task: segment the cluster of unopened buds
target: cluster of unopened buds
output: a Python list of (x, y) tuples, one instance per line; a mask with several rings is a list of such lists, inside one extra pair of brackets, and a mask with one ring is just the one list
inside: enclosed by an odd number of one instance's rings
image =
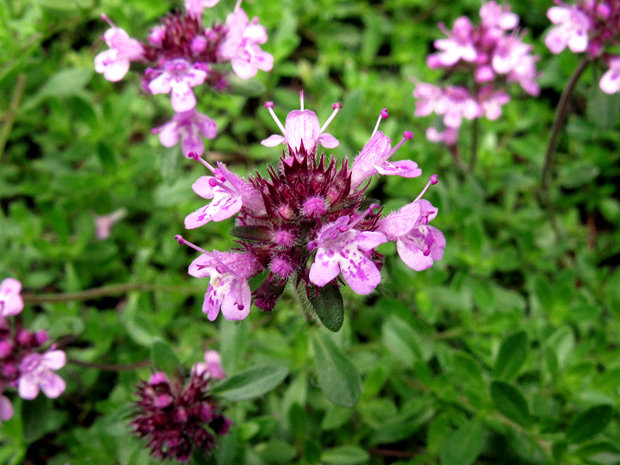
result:
[(152, 455), (164, 460), (173, 459), (183, 462), (190, 459), (194, 451), (200, 451), (206, 457), (215, 448), (217, 437), (227, 433), (231, 423), (223, 414), (216, 398), (210, 395), (209, 386), (212, 379), (223, 379), (225, 374), (222, 368), (219, 354), (215, 351), (206, 351), (205, 362), (198, 363), (192, 368), (189, 380), (185, 383), (182, 379), (171, 379), (163, 372), (155, 372), (148, 382), (142, 382), (138, 385), (134, 416), (131, 423), (135, 434), (148, 440)]
[[(328, 288), (330, 293), (346, 282), (354, 292), (364, 295), (371, 293), (380, 283), (383, 256), (374, 249), (384, 242), (395, 241), (400, 258), (411, 268), (418, 271), (428, 268), (443, 256), (445, 241), (442, 232), (428, 224), (437, 214), (437, 209), (421, 197), (429, 186), (437, 182), (437, 176), (433, 175), (422, 192), (413, 202), (382, 218), (382, 208), (365, 199), (365, 191), (372, 175), (395, 175), (408, 178), (419, 177), (422, 172), (412, 160), (389, 161), (390, 157), (413, 135), (406, 131), (402, 140), (392, 147), (390, 138), (378, 130), (379, 122), (389, 115), (383, 109), (370, 140), (351, 165), (346, 159), (339, 165), (335, 158), (318, 152), (319, 145), (330, 149), (339, 146), (339, 141), (324, 131), (342, 106), (338, 103), (333, 105), (334, 112), (322, 128), (315, 113), (304, 109), (302, 92), (300, 110), (290, 111), (283, 126), (276, 116), (271, 101), (265, 104), (283, 135), (273, 135), (261, 143), (266, 146), (287, 145), (276, 167), (269, 167), (267, 178), (257, 174), (245, 180), (230, 171), (220, 162), (215, 168), (196, 155), (196, 159), (203, 163), (214, 175), (199, 178), (193, 185), (194, 191), (203, 198), (212, 199), (211, 203), (186, 217), (185, 226), (189, 229), (200, 227), (211, 221), (221, 221), (234, 216), (237, 224), (230, 232), (238, 238), (238, 249), (228, 252), (206, 251), (177, 236), (178, 240), (202, 253), (189, 267), (189, 274), (197, 278), (211, 277), (202, 309), (212, 321), (221, 311), (228, 320), (239, 320), (248, 316), (253, 296), (255, 305), (266, 312), (272, 310), (288, 282), (311, 300)], [(252, 294), (248, 280), (263, 271), (267, 273), (264, 281)]]
[(11, 318), (22, 312), (24, 306), (21, 294), (21, 283), (13, 278), (6, 278), (0, 285), (0, 419), (5, 421), (11, 418), (14, 413), (13, 407), (9, 399), (2, 394), (7, 387), (17, 388), (18, 395), (24, 399), (30, 400), (36, 398), (40, 389), (48, 398), (57, 398), (65, 389), (65, 383), (61, 377), (54, 372), (64, 366), (66, 362), (65, 352), (58, 350), (53, 345), (47, 350), (42, 353), (41, 348), (49, 341), (46, 331), (31, 332), (21, 327), (21, 321)]
[(601, 89), (609, 95), (620, 91), (620, 56), (608, 52), (607, 48), (620, 45), (620, 2), (616, 0), (587, 0), (579, 1), (573, 5), (567, 5), (558, 1), (558, 6), (551, 7), (546, 14), (555, 26), (546, 36), (545, 43), (552, 53), (557, 54), (563, 51), (567, 47), (573, 52), (578, 53), (585, 52), (590, 60), (601, 59), (609, 68), (603, 75), (599, 84)]
[(102, 38), (110, 48), (95, 56), (95, 70), (103, 75), (107, 80), (115, 82), (121, 80), (129, 70), (131, 62), (139, 62), (148, 66), (144, 74), (142, 83), (144, 90), (153, 94), (170, 93), (172, 107), (176, 114), (169, 122), (153, 130), (159, 137), (164, 146), (171, 147), (181, 142), (182, 150), (186, 155), (192, 152), (201, 154), (205, 151), (201, 136), (211, 140), (217, 136), (217, 124), (209, 117), (196, 111), (196, 99), (193, 88), (205, 83), (218, 92), (229, 86), (226, 78), (227, 70), (222, 64), (229, 62), (234, 72), (243, 80), (255, 76), (258, 70), (269, 71), (273, 65), (273, 56), (261, 50), (260, 45), (267, 41), (266, 29), (258, 23), (258, 17), (250, 21), (238, 2), (233, 12), (229, 14), (224, 24), (214, 22), (209, 28), (203, 25), (204, 9), (216, 5), (220, 0), (185, 0), (185, 12), (178, 11), (161, 19), (161, 24), (152, 29), (146, 43), (133, 39), (122, 29), (116, 26), (103, 14), (103, 19), (111, 25)]
[(440, 23), (440, 27), (449, 37), (437, 40), (433, 43), (439, 52), (428, 56), (427, 63), (430, 68), (442, 68), (453, 77), (462, 76), (465, 82), (474, 82), (469, 88), (459, 85), (451, 85), (444, 88), (425, 83), (417, 84), (413, 94), (417, 98), (415, 116), (427, 116), (434, 112), (438, 115), (443, 115), (443, 127), (440, 132), (434, 127), (427, 129), (427, 138), (434, 142), (443, 142), (450, 146), (455, 146), (463, 118), (471, 120), (484, 116), (491, 121), (497, 119), (502, 114), (502, 106), (510, 101), (510, 96), (505, 90), (510, 83), (518, 83), (527, 93), (537, 96), (541, 90), (535, 80), (537, 74), (535, 64), (538, 58), (532, 55), (532, 46), (526, 44), (522, 41), (523, 35), (516, 30), (519, 20), (517, 15), (509, 11), (509, 7), (499, 5), (493, 1), (489, 1), (480, 8), (481, 23), (475, 27), (467, 17), (460, 17), (455, 21), (452, 32)]

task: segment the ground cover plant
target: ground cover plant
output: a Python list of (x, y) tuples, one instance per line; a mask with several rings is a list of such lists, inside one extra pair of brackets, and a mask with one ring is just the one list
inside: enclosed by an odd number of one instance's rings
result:
[(15, 464), (418, 464), (467, 465), (477, 463), (620, 464), (620, 313), (619, 226), (620, 1), (589, 0), (568, 4), (540, 0), (512, 4), (467, 0), (443, 3), (426, 0), (215, 1), (19, 0), (0, 3), (0, 361), (0, 463)]

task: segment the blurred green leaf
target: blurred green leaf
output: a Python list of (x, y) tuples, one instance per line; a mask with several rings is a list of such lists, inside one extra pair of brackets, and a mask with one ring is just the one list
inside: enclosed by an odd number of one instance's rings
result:
[(498, 381), (493, 381), (491, 385), (491, 395), (495, 408), (506, 417), (527, 429), (532, 423), (532, 419), (525, 399), (519, 391), (514, 387), (504, 382)]
[(261, 459), (268, 463), (290, 463), (298, 454), (296, 449), (289, 444), (283, 441), (274, 439), (266, 443), (258, 445), (256, 449)]
[(476, 459), (480, 453), (482, 448), (484, 428), (481, 422), (477, 420), (473, 420), (464, 424), (457, 430), (451, 434), (442, 447), (440, 454), (441, 465), (471, 465)]
[(252, 367), (228, 377), (212, 388), (212, 393), (225, 398), (231, 401), (238, 401), (251, 399), (260, 396), (273, 389), (277, 386), (285, 379), (289, 372), (288, 367), (281, 365), (261, 365)]
[(312, 337), (313, 345), (315, 356), (315, 364), (320, 388), (329, 400), (335, 404), (345, 407), (353, 407), (357, 402), (361, 393), (361, 381), (357, 371), (351, 362), (334, 343), (327, 335), (320, 332), (313, 332)]
[(160, 338), (155, 338), (151, 348), (151, 359), (154, 366), (170, 376), (176, 376), (180, 373), (182, 373), (182, 366), (172, 348), (167, 342)]
[(527, 354), (527, 336), (524, 331), (520, 331), (507, 337), (502, 343), (495, 363), (494, 376), (498, 379), (506, 381), (511, 380), (518, 372), (525, 361)]
[(370, 458), (370, 454), (365, 450), (356, 446), (340, 446), (330, 449), (324, 450), (321, 455), (321, 461), (327, 463), (341, 465), (352, 465), (367, 462)]
[(382, 327), (382, 339), (384, 344), (390, 351), (393, 356), (409, 367), (413, 367), (416, 360), (423, 360), (422, 351), (418, 342), (416, 333), (410, 325), (401, 319), (394, 316), (389, 316), (385, 321)]
[(566, 433), (567, 440), (572, 443), (580, 443), (592, 437), (605, 429), (611, 420), (613, 413), (613, 408), (609, 405), (599, 405), (590, 408), (573, 419)]

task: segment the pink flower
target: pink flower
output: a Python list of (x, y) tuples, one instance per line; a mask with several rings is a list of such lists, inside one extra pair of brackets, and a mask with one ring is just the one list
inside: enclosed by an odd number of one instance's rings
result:
[(576, 53), (585, 51), (588, 47), (589, 38), (588, 33), (591, 26), (590, 18), (576, 6), (567, 7), (554, 6), (548, 10), (547, 15), (551, 22), (557, 25), (547, 35), (545, 39), (545, 43), (552, 53), (557, 54), (561, 52), (568, 46), (570, 50)]
[(518, 36), (508, 36), (499, 42), (492, 59), (492, 66), (495, 72), (499, 74), (507, 74), (519, 66), (521, 61), (530, 57), (531, 46), (524, 44)]
[(207, 73), (201, 69), (193, 68), (190, 63), (183, 59), (172, 59), (163, 64), (163, 71), (156, 77), (150, 81), (147, 87), (153, 94), (166, 93), (171, 92), (171, 101), (173, 109), (178, 113), (192, 110), (196, 104), (196, 98), (191, 88), (203, 83), (207, 77)]
[(616, 93), (620, 88), (620, 57), (616, 56), (610, 58), (608, 64), (610, 69), (604, 73), (600, 81), (600, 87), (605, 93), (610, 94)]
[(501, 106), (509, 102), (511, 97), (506, 92), (499, 90), (494, 90), (493, 86), (489, 85), (482, 89), (478, 94), (478, 100), (482, 106), (486, 118), (493, 121), (501, 116), (502, 111)]
[(185, 8), (189, 15), (197, 18), (202, 19), (203, 13), (205, 8), (209, 8), (215, 6), (221, 0), (185, 0)]
[(23, 300), (20, 294), (21, 290), (21, 283), (17, 280), (13, 278), (5, 278), (0, 285), (0, 317), (4, 317), (19, 314), (22, 310), (24, 305)]
[(435, 40), (434, 44), (437, 49), (442, 50), (442, 52), (429, 56), (427, 62), (428, 66), (432, 68), (445, 67), (451, 67), (461, 60), (468, 62), (472, 62), (476, 61), (478, 54), (474, 46), (472, 35), (473, 29), (470, 20), (466, 17), (459, 17), (454, 24), (452, 32), (446, 31), (449, 38)]
[(458, 128), (446, 128), (440, 132), (434, 127), (427, 128), (426, 135), (427, 139), (431, 142), (441, 142), (445, 143), (448, 147), (455, 146), (458, 138)]
[(95, 58), (95, 68), (96, 72), (104, 74), (105, 79), (114, 82), (121, 80), (130, 68), (130, 61), (138, 60), (143, 58), (144, 50), (140, 42), (132, 38), (122, 29), (114, 26), (104, 33), (104, 39), (110, 49), (100, 53)]
[(186, 229), (193, 229), (201, 226), (211, 221), (222, 221), (236, 214), (243, 206), (257, 214), (264, 213), (264, 206), (260, 192), (247, 182), (226, 169), (223, 164), (219, 163), (214, 177), (204, 176), (200, 178), (193, 184), (192, 189), (200, 196), (206, 199), (214, 199), (210, 204), (197, 210), (186, 217), (185, 222)]
[(536, 81), (537, 74), (535, 62), (540, 58), (529, 55), (523, 55), (512, 70), (506, 77), (507, 82), (518, 82), (525, 91), (531, 95), (538, 96), (540, 92), (540, 87)]
[(66, 356), (63, 350), (50, 350), (43, 354), (34, 353), (27, 355), (21, 360), (19, 368), (20, 372), (20, 376), (18, 382), (18, 392), (20, 396), (25, 399), (33, 399), (39, 394), (39, 388), (43, 391), (46, 396), (50, 398), (56, 398), (65, 390), (66, 385), (63, 379), (54, 372), (64, 366), (66, 362)]
[(387, 175), (397, 175), (402, 177), (411, 178), (420, 176), (422, 172), (416, 163), (410, 160), (405, 160), (390, 162), (388, 160), (402, 145), (404, 141), (412, 138), (414, 136), (409, 132), (405, 132), (404, 137), (393, 149), (391, 146), (391, 139), (383, 134), (381, 131), (377, 131), (371, 138), (356, 158), (351, 168), (351, 192), (359, 187), (365, 179), (376, 174)]
[(373, 249), (387, 240), (383, 233), (376, 231), (358, 231), (349, 224), (350, 217), (346, 215), (339, 218), (334, 222), (326, 225), (321, 231), (315, 241), (311, 242), (308, 247), (318, 249), (309, 273), (310, 281), (321, 288), (333, 280), (341, 273), (344, 279), (354, 292), (363, 295), (370, 294), (381, 281), (381, 274), (369, 256)]
[(102, 240), (107, 239), (110, 235), (111, 231), (111, 227), (116, 223), (122, 219), (127, 215), (127, 211), (124, 207), (106, 215), (95, 215), (94, 219), (96, 228), (96, 235), (97, 239)]
[(221, 359), (220, 355), (217, 351), (211, 350), (210, 351), (206, 351), (204, 355), (205, 363), (200, 362), (194, 365), (193, 370), (198, 376), (211, 377), (215, 378), (220, 380), (225, 378), (226, 376), (221, 364)]
[(3, 421), (7, 421), (12, 418), (14, 414), (14, 410), (12, 405), (9, 399), (5, 395), (0, 395), (0, 419)]
[(456, 128), (460, 127), (463, 118), (470, 119), (474, 119), (480, 117), (483, 111), (478, 102), (470, 95), (468, 90), (462, 87), (450, 86), (446, 88), (443, 96), (437, 104), (435, 109), (436, 113), (444, 115), (443, 122), (447, 127)]
[(211, 253), (201, 255), (192, 262), (189, 268), (189, 275), (199, 278), (210, 277), (210, 282), (204, 299), (203, 310), (210, 321), (214, 321), (221, 310), (223, 315), (227, 320), (235, 321), (245, 319), (250, 312), (251, 302), (251, 291), (247, 280), (262, 269), (259, 263), (251, 254), (238, 252), (226, 253), (215, 251)]
[(267, 36), (266, 29), (258, 24), (258, 18), (254, 18), (250, 23), (246, 14), (243, 10), (239, 9), (228, 15), (226, 22), (228, 29), (225, 38), (218, 51), (218, 54), (221, 60), (230, 60), (234, 72), (242, 79), (247, 79), (256, 75), (258, 69), (265, 71), (270, 71), (273, 66), (273, 56), (268, 53), (262, 51), (258, 45), (267, 42)]
[(437, 211), (428, 200), (421, 199), (408, 204), (379, 221), (378, 228), (390, 241), (397, 241), (397, 250), (401, 259), (411, 268), (417, 271), (421, 271), (431, 267), (436, 260), (441, 260), (446, 244), (443, 234), (436, 228), (428, 226), (428, 222), (436, 217)]
[(517, 15), (509, 11), (511, 7), (498, 5), (495, 1), (490, 1), (483, 4), (479, 11), (483, 26), (487, 28), (498, 28), (507, 31), (517, 27), (519, 19)]
[(333, 105), (334, 112), (321, 129), (318, 118), (314, 112), (309, 110), (293, 110), (287, 116), (284, 128), (273, 111), (273, 102), (266, 102), (265, 105), (283, 133), (283, 136), (277, 135), (273, 135), (261, 142), (262, 146), (273, 147), (285, 142), (293, 151), (299, 151), (302, 144), (306, 152), (313, 151), (316, 147), (319, 144), (327, 148), (334, 148), (339, 145), (339, 141), (330, 134), (324, 132), (341, 107), (339, 103)]
[(444, 95), (443, 89), (433, 85), (425, 83), (419, 83), (416, 87), (413, 93), (414, 97), (417, 99), (416, 104), (416, 109), (414, 113), (415, 116), (427, 116), (436, 111), (438, 105)]
[(176, 113), (172, 120), (157, 128), (153, 129), (153, 133), (159, 133), (159, 139), (163, 146), (167, 147), (171, 147), (177, 144), (180, 139), (183, 154), (189, 156), (190, 151), (202, 156), (204, 152), (204, 144), (199, 134), (208, 139), (214, 139), (217, 134), (217, 125), (212, 119), (192, 109), (184, 112)]

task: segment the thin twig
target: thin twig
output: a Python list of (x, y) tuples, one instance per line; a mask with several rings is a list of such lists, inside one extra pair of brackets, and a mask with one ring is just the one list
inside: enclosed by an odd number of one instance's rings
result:
[(18, 112), (18, 108), (22, 98), (26, 81), (26, 77), (25, 73), (18, 74), (14, 90), (9, 109), (6, 114), (3, 128), (0, 134), (0, 160), (2, 159), (3, 153), (15, 120)]
[(30, 294), (22, 294), (24, 303), (35, 304), (78, 301), (95, 299), (107, 296), (121, 295), (133, 291), (147, 291), (157, 292), (155, 291), (189, 294), (204, 292), (204, 287), (175, 286), (171, 286), (142, 283), (127, 283), (105, 286), (76, 292), (60, 294), (42, 294), (38, 295)]
[(591, 61), (586, 55), (582, 60), (577, 67), (568, 82), (562, 93), (559, 101), (551, 131), (550, 137), (546, 152), (542, 175), (542, 182), (543, 196), (547, 202), (549, 199), (549, 175), (558, 137), (566, 112), (569, 100), (573, 90), (578, 80)]
[(144, 360), (132, 364), (120, 365), (113, 364), (99, 363), (86, 362), (71, 358), (67, 359), (68, 364), (69, 363), (89, 368), (94, 368), (107, 371), (130, 371), (139, 368), (148, 366), (152, 364), (152, 361), (149, 359)]

